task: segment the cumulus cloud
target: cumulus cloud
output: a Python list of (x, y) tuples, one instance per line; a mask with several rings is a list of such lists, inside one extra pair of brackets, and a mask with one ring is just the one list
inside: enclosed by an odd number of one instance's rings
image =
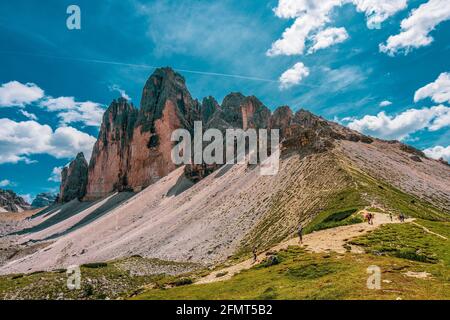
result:
[(421, 5), (416, 9), (412, 10), (408, 18), (404, 19), (401, 23), (401, 33), (388, 37), (386, 44), (380, 44), (380, 51), (392, 55), (402, 51), (406, 54), (413, 49), (429, 45), (433, 42), (433, 37), (429, 35), (439, 23), (450, 19), (450, 6), (447, 0), (429, 0), (429, 1)]
[(36, 85), (32, 83), (23, 84), (17, 81), (11, 81), (0, 86), (0, 107), (12, 107), (14, 106), (23, 107), (44, 97), (44, 91)]
[(388, 100), (383, 100), (385, 101), (380, 102), (379, 106), (382, 107), (384, 107), (392, 105), (392, 102)]
[(307, 40), (312, 38), (311, 34), (320, 31), (330, 20), (330, 15), (333, 9), (348, 3), (352, 3), (356, 6), (356, 10), (360, 12), (364, 12), (367, 18), (367, 26), (370, 28), (376, 28), (385, 20), (402, 9), (406, 8), (407, 0), (323, 0), (319, 1), (303, 0), (279, 0), (277, 7), (274, 10), (276, 16), (285, 19), (295, 19), (293, 25), (286, 29), (283, 33), (281, 38), (275, 41), (267, 52), (267, 56), (288, 55), (303, 55)]
[(352, 2), (356, 5), (357, 11), (365, 13), (367, 20), (367, 26), (371, 29), (376, 28), (380, 28), (380, 24), (396, 13), (406, 8), (407, 6), (407, 0), (353, 0)]
[(437, 146), (423, 150), (424, 153), (429, 157), (434, 159), (438, 159), (442, 158), (448, 162), (450, 162), (450, 145), (446, 147), (441, 146)]
[(430, 131), (436, 131), (445, 127), (450, 126), (450, 108), (442, 105), (429, 108), (417, 109), (409, 109), (395, 116), (387, 115), (384, 111), (375, 116), (371, 115), (367, 115), (360, 119), (356, 119), (347, 124), (348, 127), (366, 134), (385, 139), (395, 139), (402, 140), (409, 137), (409, 135), (421, 130), (427, 129)]
[(35, 121), (30, 121), (18, 122), (5, 118), (0, 120), (0, 164), (5, 163), (16, 163), (20, 161), (31, 163), (29, 156), (37, 154), (48, 154), (56, 158), (70, 158), (79, 152), (84, 152), (87, 159), (89, 159), (96, 139), (93, 137), (72, 127), (60, 127), (53, 131), (51, 127), (47, 125), (43, 125)]
[(280, 88), (282, 89), (286, 89), (300, 83), (302, 79), (308, 76), (309, 74), (309, 69), (301, 62), (294, 64), (294, 66), (290, 69), (289, 69), (282, 74), (279, 80), (280, 82)]
[(118, 92), (121, 96), (123, 98), (129, 101), (131, 101), (131, 99), (129, 95), (124, 91), (126, 90), (121, 89), (121, 87), (115, 84), (110, 86), (109, 85), (109, 90)]
[(335, 44), (344, 42), (349, 37), (346, 29), (341, 27), (342, 28), (328, 28), (319, 32), (312, 37), (313, 45), (309, 48), (308, 53), (312, 53), (318, 50), (327, 48)]
[(4, 179), (6, 180), (1, 180), (0, 183), (0, 187), (6, 187), (11, 185), (11, 184), (10, 180)]
[(439, 103), (446, 103), (444, 102), (450, 103), (450, 73), (441, 73), (437, 79), (433, 82), (423, 87), (416, 91), (414, 97), (414, 101), (417, 102), (423, 99), (427, 98), (431, 98), (434, 102)]
[(48, 181), (59, 183), (61, 180), (61, 174), (63, 167), (54, 167), (49, 178), (48, 177)]
[(103, 105), (91, 101), (81, 102), (76, 102), (74, 97), (60, 97), (56, 98), (48, 97), (45, 100), (41, 101), (40, 106), (51, 112), (57, 112), (60, 119), (61, 124), (67, 124), (79, 122), (89, 126), (100, 126), (105, 109)]

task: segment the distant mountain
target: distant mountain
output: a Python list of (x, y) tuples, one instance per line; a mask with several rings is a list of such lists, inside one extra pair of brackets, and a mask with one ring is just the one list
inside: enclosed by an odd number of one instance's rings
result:
[(23, 198), (19, 196), (11, 190), (4, 190), (0, 189), (0, 212), (21, 212), (30, 208), (30, 206)]
[(31, 205), (34, 208), (41, 208), (49, 206), (55, 203), (58, 197), (58, 195), (51, 193), (39, 193), (33, 201)]

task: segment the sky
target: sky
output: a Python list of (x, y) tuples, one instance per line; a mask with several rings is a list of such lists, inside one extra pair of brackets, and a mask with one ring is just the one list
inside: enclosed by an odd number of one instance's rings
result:
[(0, 188), (12, 189), (30, 201), (39, 192), (58, 192), (60, 170), (81, 150), (88, 159), (98, 133), (103, 113), (112, 100), (123, 96), (139, 107), (142, 88), (155, 67), (171, 66), (182, 74), (193, 97), (200, 99), (211, 94), (220, 102), (227, 93), (239, 91), (246, 95), (255, 95), (272, 110), (281, 105), (289, 105), (294, 111), (302, 108), (367, 134), (384, 139), (397, 139), (424, 150), (429, 157), (450, 159), (450, 0), (274, 0), (268, 1), (238, 0), (165, 0), (155, 1), (131, 0), (111, 1), (50, 0), (44, 1), (16, 0), (0, 1)]

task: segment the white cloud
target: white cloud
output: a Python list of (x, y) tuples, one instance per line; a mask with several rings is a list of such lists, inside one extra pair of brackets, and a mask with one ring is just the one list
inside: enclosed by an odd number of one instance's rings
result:
[(27, 112), (27, 111), (20, 109), (19, 111), (22, 115), (31, 120), (38, 120), (37, 116), (35, 114)]
[(377, 28), (385, 20), (397, 12), (406, 8), (407, 0), (322, 0), (318, 1), (304, 0), (279, 0), (277, 7), (274, 10), (276, 16), (285, 19), (295, 19), (293, 25), (288, 28), (283, 32), (282, 37), (273, 43), (271, 48), (267, 52), (267, 56), (288, 55), (298, 55), (303, 54), (306, 45), (306, 41), (311, 38), (311, 34), (322, 29), (330, 20), (330, 15), (333, 9), (348, 3), (352, 3), (356, 6), (356, 10), (365, 13), (367, 20), (367, 24), (368, 28)]
[(357, 11), (365, 13), (367, 20), (367, 26), (371, 29), (376, 28), (380, 28), (381, 23), (388, 19), (391, 16), (407, 7), (407, 0), (353, 0), (352, 2), (356, 5)]
[(61, 180), (61, 174), (63, 167), (54, 167), (49, 178), (48, 177), (48, 181), (55, 182), (59, 183)]
[(0, 107), (10, 107), (14, 106), (23, 107), (27, 104), (34, 102), (44, 97), (44, 91), (36, 85), (32, 83), (23, 84), (17, 81), (12, 81), (1, 85), (0, 90)]
[(309, 48), (308, 53), (312, 53), (318, 50), (326, 48), (338, 43), (341, 43), (348, 39), (348, 34), (345, 28), (328, 28), (319, 32), (312, 37), (313, 43), (312, 47)]
[(71, 158), (79, 152), (84, 152), (87, 159), (89, 159), (96, 139), (93, 137), (72, 127), (60, 127), (53, 131), (51, 127), (47, 125), (42, 125), (35, 121), (16, 122), (9, 119), (0, 119), (0, 163), (16, 163), (20, 161), (31, 162), (28, 156), (36, 154), (48, 154), (57, 158)]
[(392, 102), (388, 100), (383, 100), (385, 101), (380, 102), (379, 106), (382, 107), (384, 107), (392, 105)]
[(282, 89), (286, 89), (301, 82), (301, 80), (309, 75), (309, 69), (301, 62), (294, 64), (294, 66), (290, 69), (289, 69), (282, 74), (279, 80), (280, 82), (280, 88)]
[(367, 115), (360, 119), (356, 119), (348, 123), (348, 127), (366, 134), (386, 139), (395, 139), (402, 140), (406, 138), (411, 134), (424, 129), (428, 129), (430, 131), (435, 131), (445, 127), (450, 126), (450, 108), (442, 105), (429, 108), (417, 109), (409, 109), (395, 116), (389, 116), (384, 111), (375, 116)]
[(1, 180), (0, 183), (0, 187), (6, 187), (11, 185), (11, 182), (9, 180), (5, 179), (6, 180)]
[(129, 101), (131, 101), (131, 99), (129, 95), (124, 91), (126, 90), (121, 89), (119, 85), (114, 84), (114, 85), (109, 86), (109, 90), (111, 91), (115, 91), (120, 93), (121, 97)]
[(401, 23), (401, 32), (396, 35), (390, 36), (385, 44), (380, 44), (380, 51), (390, 55), (394, 55), (400, 51), (404, 51), (405, 55), (413, 49), (426, 46), (432, 43), (433, 38), (429, 33), (434, 30), (436, 26), (442, 22), (450, 19), (450, 6), (448, 0), (429, 0), (429, 1), (421, 5), (416, 9), (412, 10), (408, 18), (404, 19)]
[(442, 158), (448, 162), (450, 162), (450, 145), (446, 147), (441, 146), (437, 146), (423, 150), (424, 153), (429, 157), (434, 159), (438, 159)]
[(414, 97), (414, 101), (417, 102), (423, 99), (427, 98), (431, 98), (434, 102), (439, 103), (446, 103), (444, 102), (450, 103), (450, 73), (441, 73), (437, 79), (433, 82), (423, 87), (416, 91)]
[(45, 100), (41, 101), (40, 106), (45, 108), (51, 112), (57, 112), (62, 124), (67, 124), (79, 122), (83, 123), (88, 126), (100, 126), (101, 124), (104, 111), (104, 106), (98, 103), (89, 101), (83, 102), (76, 102), (74, 97), (60, 97), (56, 98), (48, 97)]

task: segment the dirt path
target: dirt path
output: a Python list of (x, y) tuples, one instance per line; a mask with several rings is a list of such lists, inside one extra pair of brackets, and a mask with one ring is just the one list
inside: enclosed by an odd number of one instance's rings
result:
[[(331, 251), (342, 253), (346, 252), (344, 246), (347, 241), (353, 238), (357, 237), (377, 228), (383, 224), (400, 223), (395, 217), (392, 222), (389, 215), (376, 212), (371, 212), (375, 215), (374, 222), (371, 226), (367, 222), (351, 225), (338, 227), (319, 231), (308, 234), (303, 237), (303, 246), (306, 250), (317, 253)], [(213, 272), (195, 282), (195, 284), (202, 284), (228, 280), (233, 276), (243, 270), (249, 269), (255, 264), (262, 262), (267, 256), (267, 252), (277, 252), (290, 246), (299, 245), (299, 238), (295, 237), (272, 248), (259, 254), (256, 263), (253, 263), (253, 259), (249, 259), (235, 265), (219, 270)], [(356, 253), (363, 253), (359, 248), (352, 247), (352, 251)], [(362, 210), (358, 213), (364, 214), (369, 211)], [(406, 222), (411, 222), (415, 219), (407, 219)]]
[(445, 240), (448, 240), (448, 238), (440, 234), (434, 232), (430, 230), (424, 226), (419, 224), (415, 222), (413, 222), (411, 223), (421, 228), (426, 232), (433, 235), (437, 236)]

